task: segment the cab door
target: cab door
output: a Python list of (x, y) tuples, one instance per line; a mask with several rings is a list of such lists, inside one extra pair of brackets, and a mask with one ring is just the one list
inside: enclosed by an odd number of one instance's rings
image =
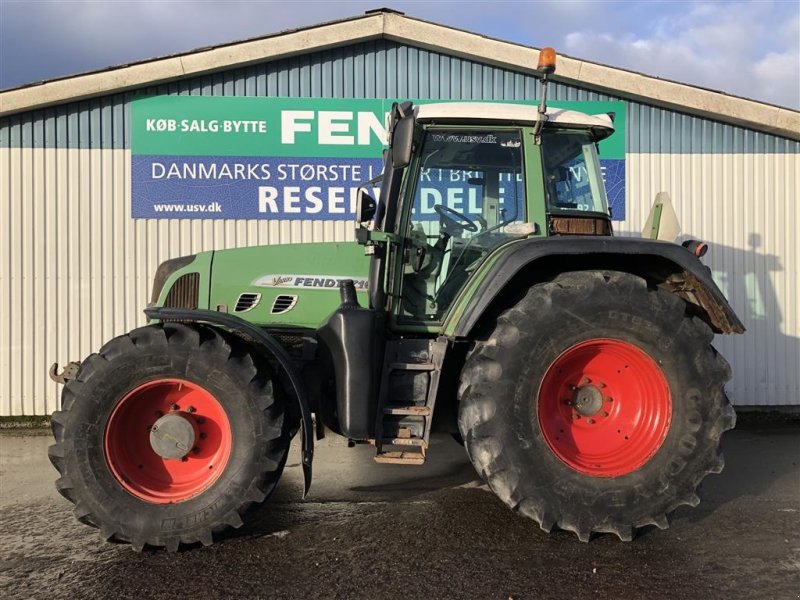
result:
[(393, 324), (401, 329), (432, 330), (442, 321), (453, 301), (482, 260), (496, 247), (519, 237), (512, 226), (526, 221), (523, 129), (514, 127), (427, 127), (413, 176), (406, 181), (405, 204), (398, 233), (404, 238), (395, 255), (394, 277)]

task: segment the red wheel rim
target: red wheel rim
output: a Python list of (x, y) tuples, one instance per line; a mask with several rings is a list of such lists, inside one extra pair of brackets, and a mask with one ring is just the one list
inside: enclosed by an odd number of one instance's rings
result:
[[(119, 401), (109, 417), (104, 434), (105, 459), (111, 472), (119, 484), (128, 492), (146, 501), (159, 504), (180, 502), (192, 498), (213, 484), (225, 469), (231, 452), (232, 438), (230, 424), (225, 410), (212, 394), (196, 384), (180, 379), (158, 379), (138, 386), (129, 392)], [(162, 458), (151, 446), (150, 433), (155, 423), (164, 415), (178, 415), (190, 423), (195, 434), (193, 446), (183, 458)]]
[(544, 374), (538, 397), (538, 420), (546, 442), (556, 456), (576, 471), (595, 477), (615, 477), (628, 474), (640, 468), (658, 451), (668, 433), (672, 412), (671, 395), (665, 376), (656, 362), (639, 348), (627, 342), (611, 339), (595, 339), (574, 345), (557, 357)]

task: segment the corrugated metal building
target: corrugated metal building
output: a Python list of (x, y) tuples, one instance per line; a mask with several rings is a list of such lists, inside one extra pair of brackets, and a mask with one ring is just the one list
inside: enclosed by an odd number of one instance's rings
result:
[[(198, 251), (246, 245), (351, 240), (353, 225), (348, 221), (158, 220), (131, 218), (130, 101), (141, 94), (347, 98), (397, 98), (522, 100), (537, 98), (539, 85), (529, 72), (536, 63), (537, 50), (379, 10), (357, 18), (0, 92), (0, 415), (44, 415), (56, 410), (60, 389), (45, 375), (50, 362), (80, 359), (112, 337), (142, 324), (154, 271), (161, 260)], [(800, 405), (800, 313), (799, 270), (800, 114), (795, 111), (562, 56), (551, 98), (558, 100), (623, 100), (627, 107), (625, 220), (614, 223), (621, 233), (640, 232), (657, 191), (670, 192), (684, 231), (713, 243), (706, 260), (749, 331), (743, 336), (720, 338), (716, 343), (734, 367), (729, 389), (736, 405)]]

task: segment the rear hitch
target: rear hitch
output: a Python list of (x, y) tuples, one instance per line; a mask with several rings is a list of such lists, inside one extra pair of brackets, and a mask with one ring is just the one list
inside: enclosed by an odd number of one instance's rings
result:
[(75, 378), (77, 374), (81, 364), (80, 362), (71, 361), (66, 365), (61, 373), (58, 373), (59, 367), (58, 363), (53, 363), (49, 370), (49, 376), (55, 383), (64, 384), (68, 381)]

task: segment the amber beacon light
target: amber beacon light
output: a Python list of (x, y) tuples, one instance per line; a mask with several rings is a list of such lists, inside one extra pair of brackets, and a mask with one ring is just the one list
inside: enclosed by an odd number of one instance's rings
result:
[(537, 145), (541, 143), (541, 133), (544, 123), (547, 119), (546, 111), (547, 109), (547, 93), (548, 75), (555, 73), (556, 63), (556, 53), (553, 47), (545, 47), (540, 50), (537, 68), (540, 79), (540, 98), (538, 110), (538, 118), (534, 128), (534, 140)]
[(556, 68), (556, 52), (554, 48), (550, 47), (545, 47), (540, 50), (537, 70), (545, 74), (551, 74), (555, 72)]

